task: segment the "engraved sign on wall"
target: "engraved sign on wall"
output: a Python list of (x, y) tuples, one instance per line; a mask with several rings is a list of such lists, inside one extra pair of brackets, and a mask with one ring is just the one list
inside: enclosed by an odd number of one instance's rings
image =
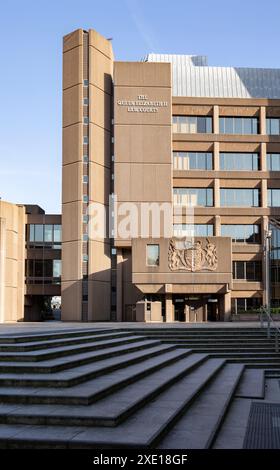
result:
[(216, 271), (218, 266), (217, 247), (207, 237), (206, 240), (197, 240), (193, 241), (187, 240), (180, 240), (172, 239), (169, 241), (168, 258), (168, 266), (171, 271), (179, 271), (181, 270), (190, 272), (209, 271)]
[(127, 112), (140, 113), (158, 113), (160, 108), (164, 108), (168, 106), (168, 102), (166, 101), (154, 100), (150, 100), (147, 95), (138, 95), (136, 100), (117, 100), (117, 105), (119, 106), (123, 106), (127, 108)]

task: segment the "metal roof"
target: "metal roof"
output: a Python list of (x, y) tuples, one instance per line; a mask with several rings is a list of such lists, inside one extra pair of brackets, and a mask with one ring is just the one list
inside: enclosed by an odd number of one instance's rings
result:
[(162, 54), (150, 54), (144, 59), (149, 62), (171, 62), (172, 66), (173, 90), (173, 96), (201, 97), (232, 98), (263, 98), (280, 99), (280, 69), (253, 68), (221, 67), (207, 66), (207, 58), (203, 56), (177, 55)]

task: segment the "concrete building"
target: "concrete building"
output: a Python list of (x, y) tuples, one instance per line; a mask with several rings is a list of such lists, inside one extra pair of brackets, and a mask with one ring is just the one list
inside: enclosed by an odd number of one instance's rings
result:
[[(280, 70), (207, 66), (207, 57), (150, 54), (142, 62), (114, 62), (111, 42), (93, 30), (85, 31), (80, 29), (64, 37), (63, 52), (63, 170), (62, 319), (67, 320), (131, 320), (200, 321), (229, 319), (231, 315), (257, 310), (270, 296), (273, 307), (279, 307), (278, 226), (280, 211)], [(137, 213), (136, 218), (141, 226), (143, 219), (142, 208), (147, 204), (171, 206), (172, 214), (169, 220), (169, 236), (166, 236), (166, 220), (155, 237), (151, 232), (143, 236), (133, 230), (128, 236), (119, 236), (119, 227), (124, 227), (131, 203)], [(109, 237), (109, 231), (98, 236), (90, 230), (90, 220), (97, 207), (108, 208), (111, 193), (114, 198), (113, 214), (114, 238)], [(266, 248), (271, 228), (272, 232), (271, 272), (266, 269)]]
[(35, 205), (18, 205), (0, 200), (0, 323), (19, 321), (35, 321), (42, 320), (49, 307), (51, 298), (61, 295), (61, 215), (46, 215), (43, 209)]

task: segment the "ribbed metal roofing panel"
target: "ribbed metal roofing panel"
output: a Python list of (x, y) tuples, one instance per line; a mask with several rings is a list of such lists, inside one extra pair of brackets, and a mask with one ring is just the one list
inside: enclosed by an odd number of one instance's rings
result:
[(202, 97), (233, 98), (269, 98), (280, 99), (280, 69), (221, 67), (207, 66), (207, 58), (204, 56), (200, 56), (160, 54), (149, 54), (145, 60), (151, 62), (169, 62), (172, 64), (173, 80), (173, 96)]

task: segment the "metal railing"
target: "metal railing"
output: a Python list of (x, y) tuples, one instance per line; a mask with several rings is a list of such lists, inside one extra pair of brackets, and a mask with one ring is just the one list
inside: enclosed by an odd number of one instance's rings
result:
[(270, 339), (271, 337), (271, 327), (273, 327), (275, 334), (274, 338), (275, 340), (275, 352), (279, 354), (279, 340), (280, 330), (277, 326), (270, 313), (268, 308), (264, 306), (262, 306), (260, 310), (260, 318), (261, 328), (265, 328), (265, 322), (267, 322), (267, 338)]

